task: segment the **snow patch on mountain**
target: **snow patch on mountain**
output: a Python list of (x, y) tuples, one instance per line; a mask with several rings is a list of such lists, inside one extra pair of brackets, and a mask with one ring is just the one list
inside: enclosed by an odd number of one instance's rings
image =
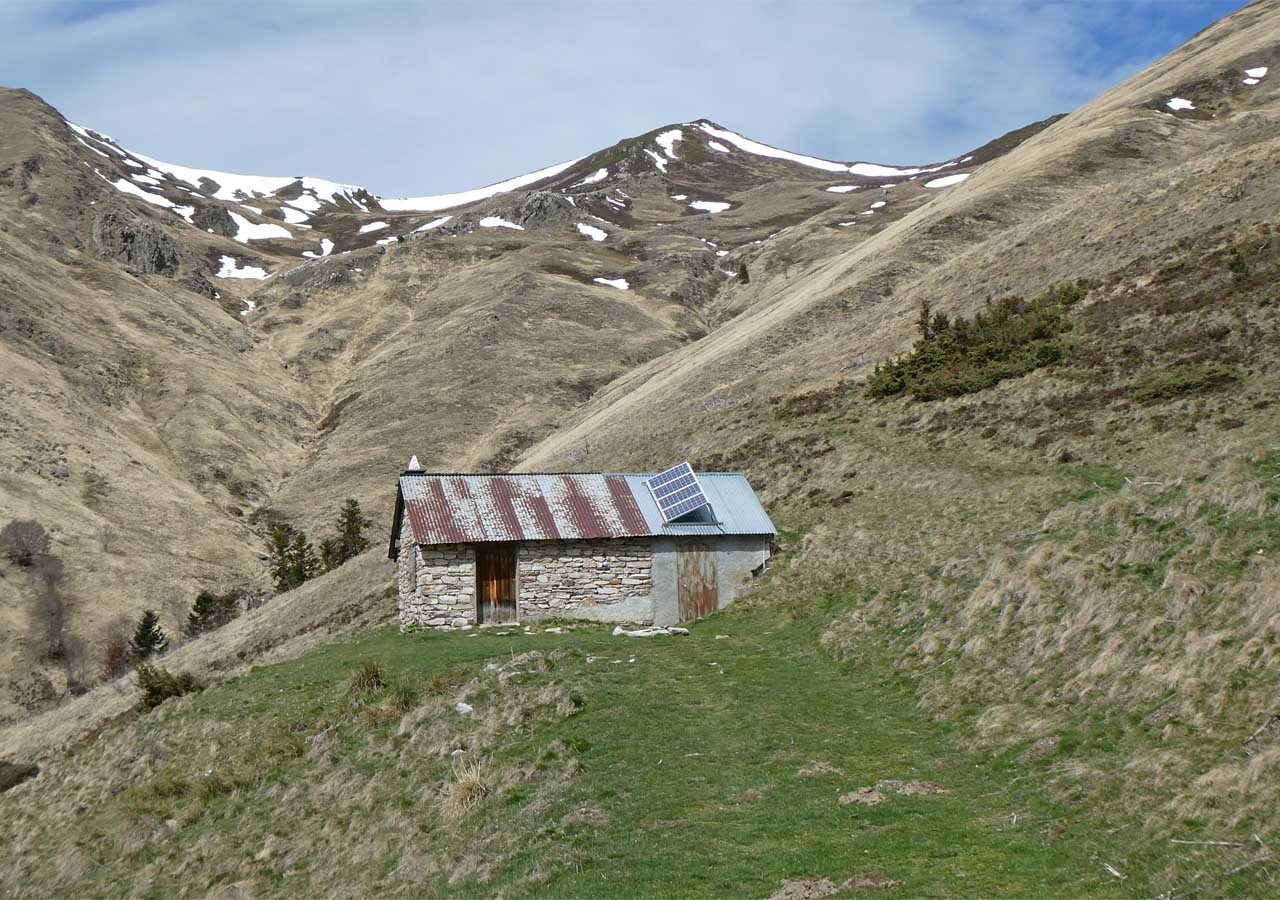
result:
[(673, 129), (658, 135), (655, 140), (663, 149), (667, 157), (674, 160), (678, 158), (674, 150), (674, 143), (683, 139), (683, 131), (680, 129)]
[(857, 186), (853, 185), (834, 185), (826, 188), (824, 191), (834, 193), (846, 193), (851, 192), (857, 189)]
[(705, 122), (700, 122), (695, 126), (705, 133), (735, 146), (739, 149), (756, 155), (787, 160), (811, 167), (831, 171), (848, 171), (848, 167), (844, 164), (798, 154), (776, 148), (754, 141), (734, 132), (717, 128)]
[(1188, 110), (1194, 110), (1195, 107), (1193, 102), (1184, 98), (1176, 97), (1170, 99), (1166, 102), (1166, 106), (1171, 110), (1175, 111)]
[(713, 213), (717, 213), (722, 212), (730, 208), (731, 204), (727, 202), (713, 201), (693, 201), (687, 205), (693, 209)]
[(220, 259), (221, 268), (214, 276), (220, 278), (252, 279), (259, 280), (265, 279), (269, 276), (264, 268), (251, 266), (239, 267), (237, 258), (224, 254)]
[(301, 255), (307, 258), (322, 258), (330, 255), (335, 247), (334, 242), (327, 238), (321, 239), (321, 250), (318, 254), (313, 251), (304, 251)]
[(362, 226), (358, 229), (358, 233), (362, 234), (369, 233), (387, 228), (389, 227), (389, 223), (382, 221), (376, 221)]
[(933, 179), (924, 183), (924, 187), (932, 189), (943, 188), (958, 184), (967, 179), (970, 175), (966, 173), (960, 173)]
[(321, 209), (322, 203), (314, 196), (307, 193), (303, 193), (297, 198), (287, 201), (289, 205), (309, 213), (315, 213)]
[(445, 215), (423, 225), (415, 229), (415, 233), (432, 230), (444, 224), (453, 217), (450, 215)]
[(502, 227), (517, 230), (524, 230), (523, 226), (511, 222), (502, 218), (493, 216), (482, 218), (479, 222), (479, 226), (483, 228), (491, 228)]
[(590, 238), (594, 241), (604, 241), (608, 235), (604, 230), (584, 223), (577, 223), (576, 227), (579, 233)]
[(421, 197), (403, 198), (378, 198), (379, 206), (388, 211), (421, 211), (432, 212), (474, 202), (537, 183), (559, 174), (580, 161), (581, 157), (554, 165), (538, 171), (474, 190), (451, 194)]
[(644, 152), (653, 159), (655, 164), (659, 171), (665, 173), (668, 160), (655, 151), (645, 148)]
[(603, 167), (570, 186), (571, 187), (576, 187), (593, 184), (603, 180), (608, 176), (608, 169)]
[(726, 153), (730, 152), (729, 148), (720, 142), (713, 140), (709, 140), (708, 145), (710, 148), (719, 152)]
[(629, 290), (630, 284), (625, 278), (609, 279), (601, 277), (595, 277), (592, 282), (612, 287), (624, 291)]
[(195, 209), (191, 206), (183, 206), (176, 204), (164, 197), (144, 190), (125, 178), (112, 181), (95, 169), (95, 174), (120, 191), (143, 200), (153, 205), (169, 209), (191, 224)]
[(237, 233), (233, 239), (244, 244), (254, 240), (266, 240), (278, 238), (291, 239), (292, 235), (288, 230), (279, 225), (271, 223), (254, 223), (237, 213), (228, 211), (229, 215), (237, 226)]
[(288, 206), (281, 206), (280, 209), (286, 223), (301, 227), (309, 227), (304, 224), (310, 219), (307, 214), (301, 211)]

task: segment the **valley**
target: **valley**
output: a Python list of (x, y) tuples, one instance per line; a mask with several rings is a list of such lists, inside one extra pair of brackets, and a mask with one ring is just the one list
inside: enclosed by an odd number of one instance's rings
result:
[[(1268, 896), (1276, 890), (1277, 655), (1280, 651), (1280, 219), (1280, 1), (1258, 0), (1091, 102), (945, 160), (900, 165), (816, 159), (759, 144), (707, 119), (673, 123), (533, 174), (462, 195), (393, 199), (318, 178), (233, 176), (154, 161), (62, 116), (26, 90), (0, 90), (0, 520), (37, 519), (50, 533), (84, 670), (40, 654), (29, 625), (37, 574), (0, 561), (0, 759), (38, 763), (41, 775), (0, 795), (12, 896), (110, 894), (132, 877), (138, 894), (234, 897), (360, 891), (407, 895), (714, 896)], [(435, 471), (651, 471), (677, 461), (747, 474), (781, 532), (774, 565), (751, 598), (696, 624), (688, 637), (625, 639), (598, 627), (401, 635), (386, 551), (396, 476), (412, 454)], [(132, 677), (100, 682), (96, 661), (112, 623), (152, 608), (175, 634), (198, 590), (251, 590), (266, 602), (162, 658), (211, 686), (143, 713)], [(945, 351), (928, 384), (878, 392), (867, 387), (890, 361), (933, 352), (929, 336), (1029, 309), (1053, 315), (1054, 354), (997, 375), (992, 344)], [(375, 521), (366, 554), (290, 592), (271, 596), (263, 551), (273, 525), (322, 531), (349, 496)], [(357, 691), (350, 678), (376, 661), (386, 683)], [(1020, 319), (989, 342), (1019, 340)]]

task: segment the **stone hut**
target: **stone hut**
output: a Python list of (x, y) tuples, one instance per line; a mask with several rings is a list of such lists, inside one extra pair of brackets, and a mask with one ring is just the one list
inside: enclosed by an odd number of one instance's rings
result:
[(694, 473), (686, 464), (660, 474), (608, 473), (433, 474), (417, 470), (415, 459), (399, 479), (389, 554), (397, 563), (400, 625), (442, 628), (560, 618), (667, 625), (703, 616), (732, 603), (767, 566), (776, 530), (745, 477), (736, 473)]

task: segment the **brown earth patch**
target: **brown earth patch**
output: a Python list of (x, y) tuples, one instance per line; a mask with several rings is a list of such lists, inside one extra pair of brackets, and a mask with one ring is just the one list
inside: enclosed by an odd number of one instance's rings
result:
[(797, 777), (813, 778), (830, 776), (843, 774), (841, 770), (826, 762), (812, 761), (796, 772)]
[(856, 804), (867, 806), (874, 806), (884, 802), (885, 798), (881, 792), (873, 788), (864, 787), (841, 796), (838, 801), (841, 808)]

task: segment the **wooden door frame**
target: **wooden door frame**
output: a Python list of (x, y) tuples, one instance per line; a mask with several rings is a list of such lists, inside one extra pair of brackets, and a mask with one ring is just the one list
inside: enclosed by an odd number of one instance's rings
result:
[(521, 620), (520, 597), (521, 542), (509, 541), (511, 542), (492, 542), (473, 545), (473, 605), (476, 625), (484, 624), (481, 614), (480, 589), (480, 556), (484, 548), (502, 547), (511, 549), (513, 576), (513, 601), (514, 619), (496, 624), (519, 624)]
[[(676, 605), (677, 617), (682, 621), (693, 621), (716, 612), (721, 608), (718, 567), (716, 557), (716, 544), (712, 541), (695, 539), (677, 540), (675, 556)], [(690, 599), (685, 592), (684, 563), (693, 554), (703, 557), (710, 566), (712, 582), (709, 587), (704, 581), (700, 599), (710, 599), (713, 604), (710, 609), (694, 612), (686, 601)], [(687, 612), (693, 612), (692, 617), (685, 618)]]

